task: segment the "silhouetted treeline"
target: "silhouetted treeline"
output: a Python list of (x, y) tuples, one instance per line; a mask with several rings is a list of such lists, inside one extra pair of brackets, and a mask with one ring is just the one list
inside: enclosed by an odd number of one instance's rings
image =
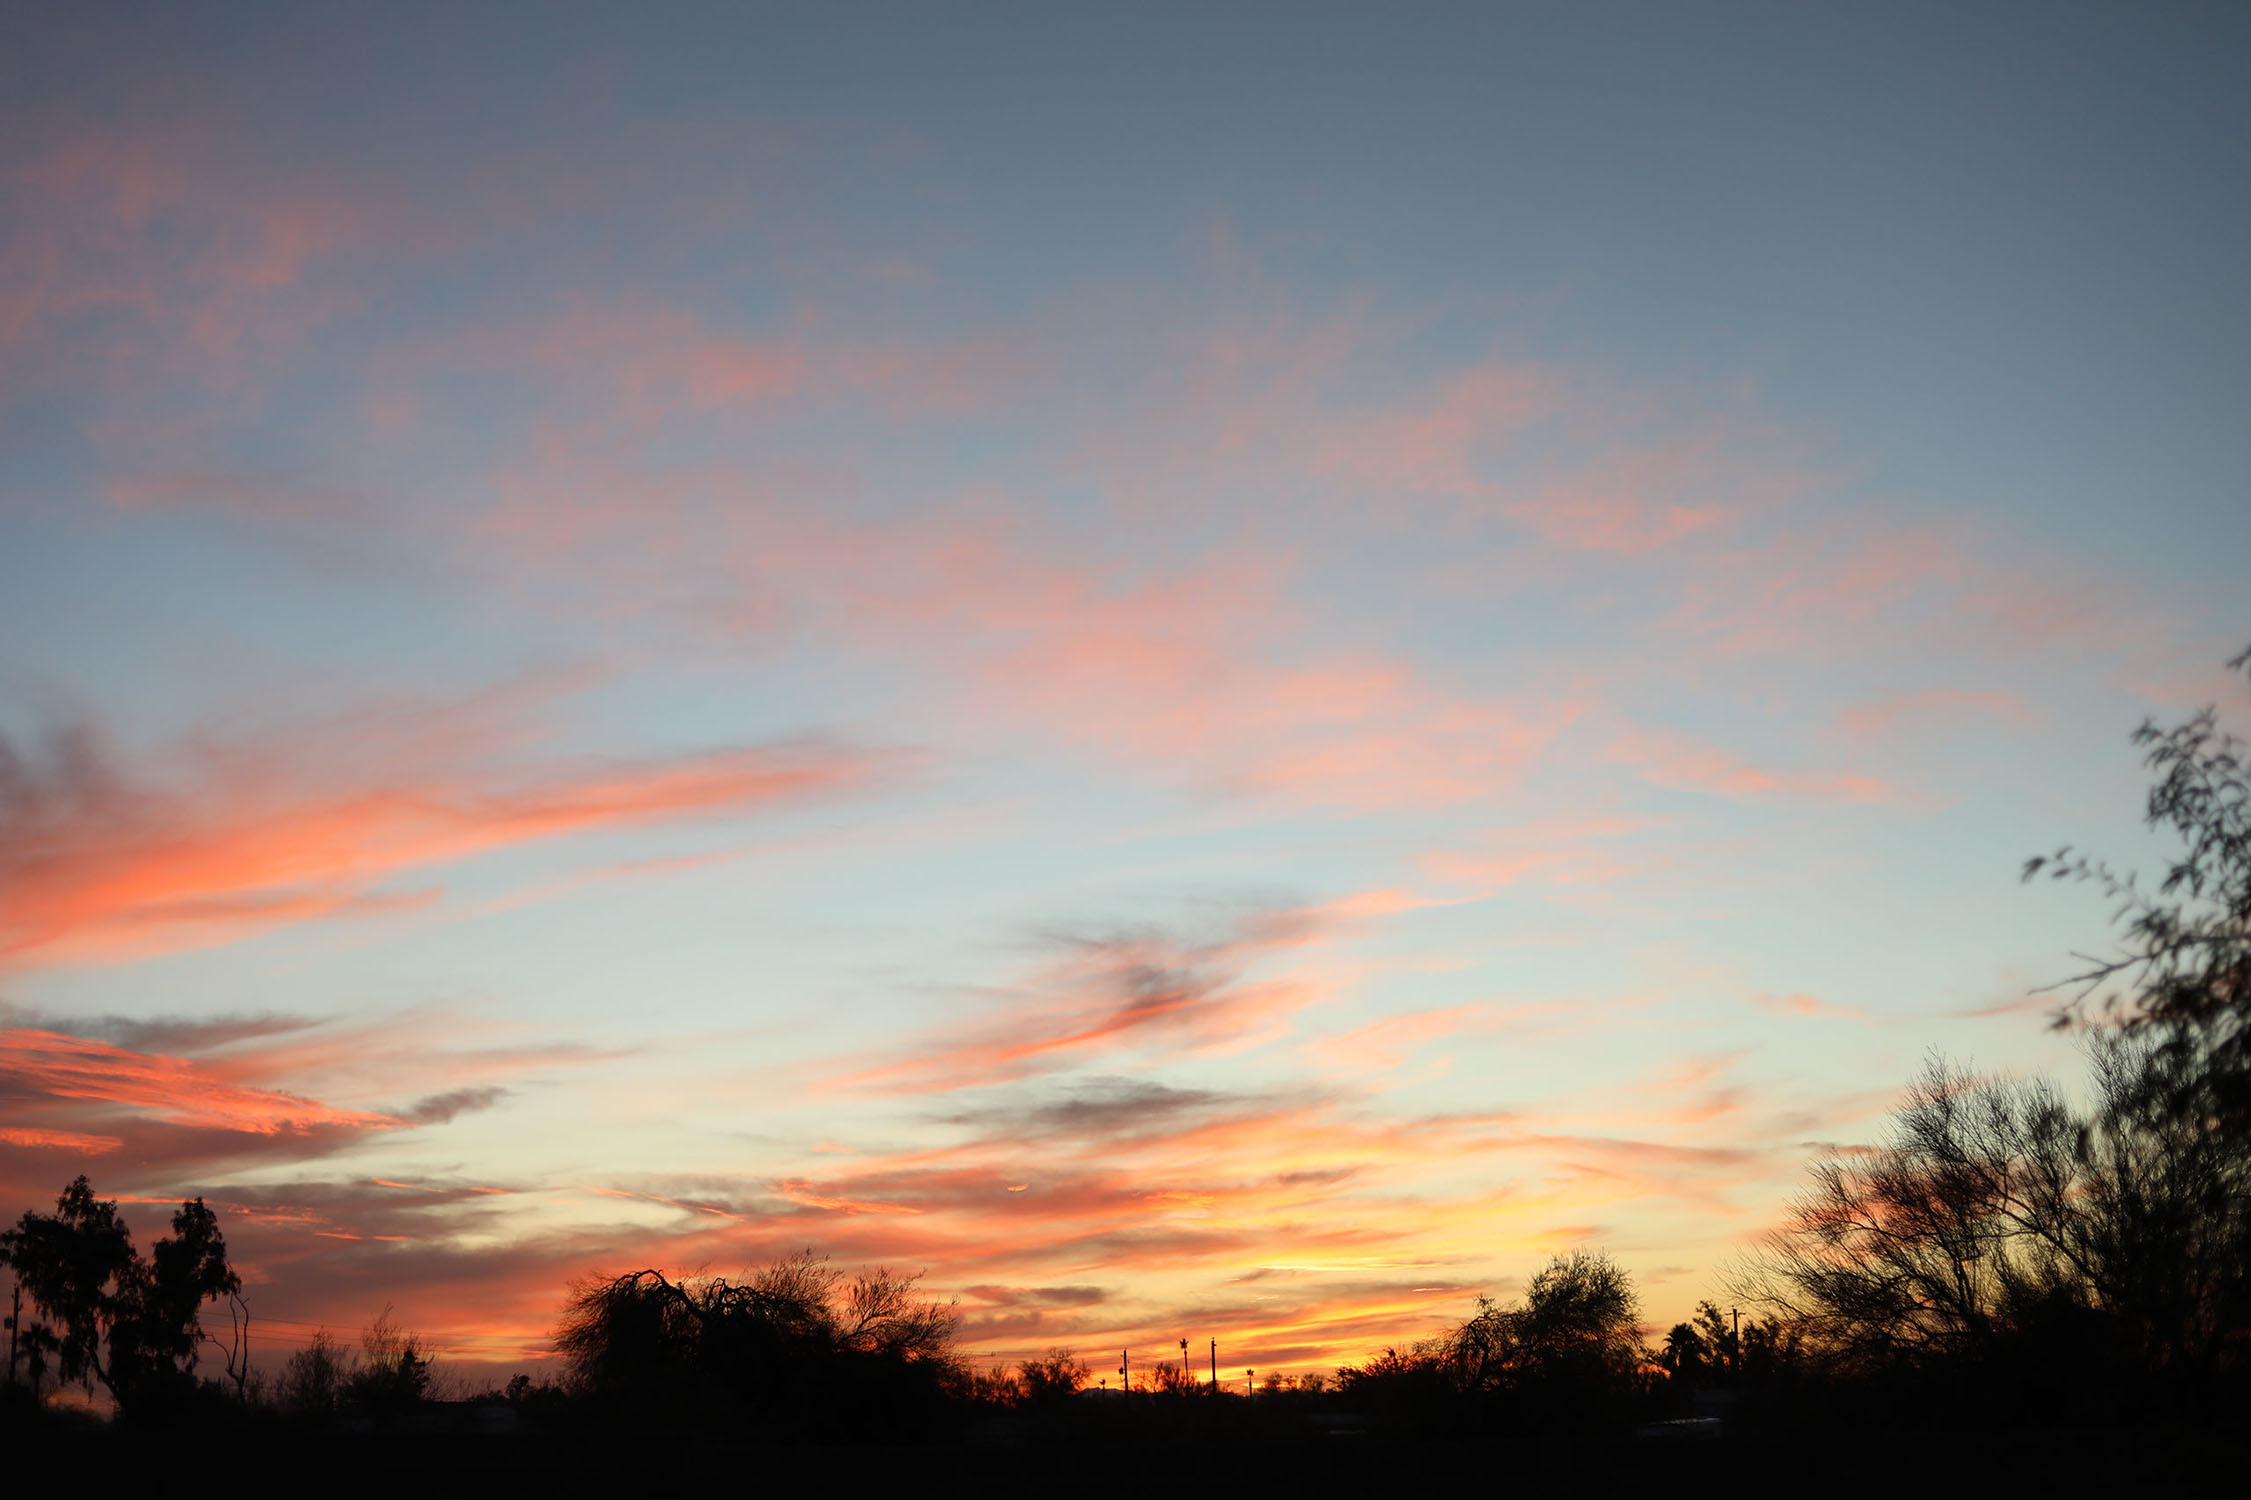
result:
[[(2060, 1023), (2082, 1031), (2085, 1087), (1977, 1077), (1934, 1055), (1875, 1145), (1822, 1156), (1787, 1222), (1726, 1279), (1727, 1298), (1652, 1339), (1629, 1277), (1608, 1255), (1586, 1250), (1555, 1258), (1508, 1304), (1482, 1299), (1458, 1327), (1330, 1373), (1270, 1377), (1256, 1393), (1162, 1360), (1112, 1388), (1070, 1350), (984, 1368), (960, 1348), (955, 1312), (881, 1269), (847, 1279), (808, 1251), (740, 1279), (639, 1270), (570, 1286), (554, 1337), (557, 1377), (467, 1396), (448, 1390), (418, 1338), (379, 1316), (353, 1349), (323, 1334), (266, 1377), (243, 1358), (241, 1289), (214, 1214), (198, 1199), (183, 1204), (146, 1258), (83, 1176), (0, 1238), (23, 1308), (8, 1324), (7, 1420), (56, 1420), (40, 1399), (64, 1383), (107, 1394), (128, 1426), (262, 1422), (275, 1432), (453, 1431), (563, 1444), (650, 1436), (763, 1446), (959, 1443), (994, 1448), (1182, 1443), (1283, 1447), (1356, 1440), (1557, 1453), (1652, 1451), (1679, 1440), (1830, 1441), (1903, 1434), (2066, 1433), (2088, 1453), (2115, 1431), (2114, 1455), (2195, 1454), (2236, 1439), (2251, 1403), (2251, 760), (2208, 711), (2180, 727), (2139, 731), (2156, 778), (2147, 813), (2184, 851), (2151, 889), (2067, 848), (2025, 870), (2096, 882), (2120, 904), (2119, 947), (2089, 967)], [(229, 1308), (228, 1333), (204, 1325), (213, 1306)]]

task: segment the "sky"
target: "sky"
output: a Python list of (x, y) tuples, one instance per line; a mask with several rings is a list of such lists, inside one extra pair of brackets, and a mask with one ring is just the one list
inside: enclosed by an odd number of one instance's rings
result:
[(2069, 1079), (2076, 1057), (2043, 992), (2107, 931), (2095, 892), (2017, 882), (2023, 858), (2068, 842), (2148, 866), (2134, 724), (2242, 702), (2251, 392), (2251, 23), (2239, 8), (2162, 6), (294, 6), (0, 9), (0, 1217), (43, 1206), (80, 1172), (150, 1241), (183, 1195), (217, 1208), (269, 1358), (391, 1310), (464, 1372), (537, 1371), (569, 1281), (644, 1266), (730, 1275), (798, 1249), (924, 1275), (979, 1359), (1218, 1345), (1221, 1371), (1319, 1370), (1439, 1331), (1573, 1247), (1605, 1249), (1635, 1276), (1652, 1327), (1681, 1319), (1784, 1214), (1815, 1152), (1869, 1141), (1924, 1055)]

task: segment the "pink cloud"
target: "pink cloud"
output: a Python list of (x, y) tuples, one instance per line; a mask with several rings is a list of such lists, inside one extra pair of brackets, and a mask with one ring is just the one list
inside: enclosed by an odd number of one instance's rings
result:
[(270, 475), (191, 470), (129, 473), (112, 480), (106, 488), (111, 503), (128, 512), (194, 511), (268, 523), (341, 520), (366, 507), (362, 496), (331, 486), (293, 484)]
[(1982, 719), (2026, 728), (2037, 722), (2037, 716), (2026, 702), (2014, 693), (1933, 688), (1925, 689), (1847, 708), (1840, 715), (1840, 724), (1851, 738), (1863, 740), (1881, 739), (1912, 730), (1941, 729)]
[(1568, 398), (1555, 372), (1530, 364), (1484, 364), (1448, 376), (1418, 402), (1402, 409), (1364, 413), (1333, 427), (1316, 450), (1313, 468), (1339, 482), (1358, 489), (1382, 491), (1402, 488), (1458, 498), (1493, 499), (1501, 489), (1480, 471), (1478, 459), (1506, 440), (1565, 409)]
[(641, 429), (660, 419), (787, 400), (799, 393), (806, 379), (807, 355), (802, 338), (793, 333), (772, 339), (715, 327), (668, 305), (636, 303), (604, 305), (576, 301), (549, 316), (483, 326), (392, 351), (382, 365), (389, 380), (436, 372), (488, 371), (537, 380), (560, 391), (577, 391), (596, 403), (609, 423)]
[(1701, 641), (1706, 649), (1720, 655), (1771, 654), (1824, 658), (1845, 650), (1865, 650), (1871, 643), (1871, 624), (1918, 598), (1952, 593), (1981, 572), (1958, 528), (1926, 524), (1885, 524), (1855, 519), (1797, 526), (1758, 545), (1715, 551), (1684, 579), (1669, 625)]
[(0, 349), (8, 352), (9, 383), (82, 371), (109, 382), (141, 378), (150, 369), (189, 374), (207, 384), (235, 380), (247, 351), (288, 341), (338, 314), (350, 300), (313, 282), (312, 271), (326, 258), (370, 239), (387, 216), (380, 198), (329, 179), (288, 180), (256, 171), (204, 120), (170, 120), (161, 128), (84, 124), (31, 145), (0, 170), (0, 221), (12, 226), (0, 238)]
[(1468, 1005), (1391, 1016), (1345, 1033), (1308, 1041), (1307, 1055), (1329, 1067), (1353, 1070), (1387, 1070), (1401, 1067), (1415, 1052), (1432, 1042), (1492, 1028), (1496, 1019), (1489, 1007)]
[(940, 631), (948, 660), (968, 676), (979, 719), (1000, 717), (1112, 756), (1202, 772), (1214, 785), (1287, 803), (1370, 808), (1444, 804), (1492, 795), (1510, 785), (1580, 709), (1569, 696), (1525, 694), (1500, 701), (1455, 695), (1406, 662), (1362, 651), (1304, 657), (1286, 644), (1293, 614), (1272, 560), (1222, 556), (1120, 587), (1098, 571), (1037, 556), (998, 528), (963, 530), (941, 524), (855, 539), (851, 614), (843, 628), (887, 644)]
[(639, 485), (625, 472), (570, 473), (562, 452), (495, 485), (507, 498), (485, 528), (521, 565), (608, 580), (620, 607), (636, 608), (653, 593), (694, 591), (714, 601), (693, 623), (755, 638), (784, 631), (891, 665), (912, 664), (928, 710), (973, 731), (1005, 730), (1251, 799), (1356, 810), (1441, 805), (1493, 796), (1510, 788), (1584, 705), (1568, 684), (1481, 694), (1459, 690), (1408, 659), (1368, 649), (1320, 649), (1302, 643), (1304, 610), (1285, 591), (1286, 564), (1271, 553), (1222, 548), (1185, 564), (1142, 566), (1073, 543), (1047, 546), (1022, 516), (992, 504), (951, 506), (878, 520), (826, 515), (750, 478), (721, 470)]
[(1620, 847), (1630, 837), (1660, 826), (1650, 820), (1614, 815), (1546, 819), (1484, 831), (1461, 847), (1429, 851), (1417, 861), (1432, 876), (1489, 893), (1528, 882), (1561, 891), (1605, 886), (1649, 870), (1661, 862), (1660, 857)]
[(1647, 781), (1662, 786), (1748, 800), (1791, 799), (1872, 804), (1892, 797), (1892, 789), (1877, 778), (1855, 773), (1788, 773), (1768, 770), (1709, 743), (1670, 730), (1634, 730), (1615, 736), (1603, 752), (1607, 760), (1635, 768)]
[(377, 364), (389, 402), (405, 402), (424, 379), (475, 371), (537, 381), (547, 393), (546, 411), (580, 413), (572, 428), (595, 427), (609, 440), (647, 437), (667, 424), (723, 412), (742, 421), (783, 422), (809, 411), (857, 411), (863, 421), (967, 416), (1024, 393), (1045, 357), (1031, 339), (1005, 331), (954, 339), (863, 339), (826, 327), (817, 310), (801, 309), (776, 328), (722, 323), (662, 301), (640, 298), (607, 302), (573, 299), (554, 311), (403, 344), (384, 353)]
[(1581, 552), (1645, 553), (1733, 525), (1799, 497), (1815, 482), (1773, 434), (1707, 417), (1686, 423), (1643, 395), (1614, 389), (1564, 370), (1529, 364), (1485, 363), (1452, 373), (1397, 408), (1353, 411), (1308, 424), (1320, 432), (1311, 467), (1323, 480), (1389, 503), (1450, 501), (1460, 516), (1506, 518), (1558, 547)]

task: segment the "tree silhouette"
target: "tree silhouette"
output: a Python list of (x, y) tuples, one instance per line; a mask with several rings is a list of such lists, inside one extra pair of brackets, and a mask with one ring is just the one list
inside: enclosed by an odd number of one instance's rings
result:
[[(175, 1384), (182, 1377), (194, 1375), (202, 1346), (209, 1338), (200, 1323), (202, 1303), (240, 1296), (241, 1281), (228, 1262), (226, 1245), (214, 1214), (200, 1198), (184, 1203), (171, 1219), (172, 1235), (153, 1245), (145, 1275), (137, 1277), (135, 1304), (111, 1328), (114, 1374), (127, 1384)], [(236, 1348), (227, 1348), (230, 1372), (238, 1375)]]
[[(2042, 1388), (2085, 1406), (2100, 1390), (2131, 1397), (2149, 1410), (2189, 1410), (2242, 1372), (2251, 1318), (2251, 759), (2210, 708), (2167, 730), (2147, 721), (2134, 734), (2154, 775), (2146, 820), (2182, 845), (2154, 891), (2069, 846), (2027, 862), (2024, 874), (2094, 882), (2116, 900), (2117, 947), (2085, 961), (2059, 1025), (2084, 1025), (2091, 1099), (2077, 1107), (2043, 1083), (1976, 1078), (1935, 1056), (1912, 1086), (1876, 1149), (1821, 1158), (1788, 1223), (1736, 1279), (1736, 1289), (1782, 1316), (1745, 1329), (1741, 1360), (1760, 1380), (1811, 1357), (1833, 1373), (1960, 1377), (1981, 1370), (1986, 1391)], [(2251, 668), (2251, 650), (2229, 666)]]
[(2014, 1303), (2036, 1301), (2064, 1278), (2063, 1201), (2072, 1184), (2071, 1149), (2075, 1128), (2055, 1094), (2043, 1087), (1974, 1080), (1934, 1056), (1909, 1090), (1884, 1144), (1869, 1155), (1830, 1155), (1811, 1167), (1815, 1186), (1795, 1203), (1791, 1219), (1744, 1278), (1740, 1290), (1794, 1319), (1840, 1365), (1862, 1372), (1889, 1365), (1951, 1359), (1981, 1351)]
[[(2130, 1027), (2159, 1029), (2173, 1047), (2215, 1074), (2220, 1103), (2232, 1128), (2244, 1129), (2251, 1110), (2251, 754), (2242, 740), (2220, 729), (2215, 706), (2167, 729), (2147, 719), (2132, 736), (2156, 776), (2144, 809), (2149, 827), (2170, 832), (2182, 846), (2154, 890), (2071, 846), (2027, 860), (2022, 877), (2091, 881), (2118, 902), (2119, 944), (2107, 955), (2079, 955), (2089, 966), (2068, 983), (2079, 993), (2064, 1022), (2087, 1010)], [(2251, 675), (2251, 648), (2229, 661), (2229, 669)]]
[[(1814, 1186), (1738, 1282), (1737, 1291), (1783, 1314), (1831, 1369), (1859, 1375), (2031, 1362), (2054, 1374), (2060, 1359), (2080, 1372), (2082, 1386), (2130, 1381), (2144, 1390), (2202, 1388), (2237, 1360), (2247, 1322), (2245, 1246), (2251, 1239), (2251, 1159), (2235, 1134), (2215, 1128), (2215, 1110), (2183, 1099), (2210, 1088), (2210, 1075), (2182, 1072), (2180, 1055), (2154, 1036), (2134, 1032), (2097, 1035), (2088, 1045), (2096, 1099), (2082, 1113), (2042, 1083), (1976, 1079), (1934, 1057), (1910, 1089), (1882, 1145), (1868, 1155), (1832, 1156), (1813, 1165)], [(1756, 1328), (1762, 1359), (1779, 1351), (1775, 1331)]]
[(1017, 1368), (1017, 1380), (1023, 1401), (1033, 1403), (1044, 1403), (1077, 1394), (1087, 1383), (1091, 1370), (1068, 1349), (1051, 1349), (1045, 1355), (1020, 1362)]
[(744, 1282), (718, 1277), (669, 1278), (653, 1268), (573, 1286), (554, 1341), (581, 1392), (638, 1421), (671, 1421), (702, 1413), (775, 1416), (786, 1411), (858, 1436), (894, 1436), (884, 1425), (957, 1383), (963, 1372), (953, 1350), (956, 1311), (914, 1296), (915, 1279), (877, 1270), (849, 1282), (808, 1251), (771, 1265)]
[(1481, 1297), (1478, 1312), (1454, 1335), (1449, 1353), (1465, 1390), (1488, 1391), (1540, 1384), (1565, 1385), (1593, 1391), (1625, 1389), (1646, 1358), (1638, 1333), (1639, 1305), (1629, 1277), (1606, 1254), (1581, 1250), (1555, 1258), (1532, 1279), (1521, 1306), (1501, 1307)]
[(51, 1345), (57, 1376), (66, 1382), (111, 1384), (105, 1358), (107, 1335), (135, 1281), (136, 1261), (127, 1227), (117, 1218), (115, 1202), (95, 1200), (87, 1178), (80, 1175), (61, 1193), (52, 1217), (26, 1211), (15, 1228), (0, 1235), (0, 1251), (35, 1308), (46, 1317), (44, 1344)]
[(347, 1382), (356, 1370), (356, 1358), (324, 1329), (317, 1330), (306, 1346), (292, 1353), (283, 1368), (274, 1394), (281, 1411), (291, 1415), (315, 1420), (332, 1416), (342, 1404)]
[(392, 1309), (388, 1305), (362, 1333), (360, 1360), (343, 1374), (340, 1394), (343, 1400), (381, 1409), (395, 1410), (416, 1405), (432, 1396), (435, 1371), (420, 1335), (400, 1327), (391, 1316)]
[(1694, 1317), (1694, 1327), (1715, 1375), (1731, 1381), (1740, 1374), (1742, 1361), (1741, 1341), (1730, 1320), (1711, 1300), (1699, 1301)]
[(1706, 1343), (1690, 1323), (1675, 1324), (1669, 1331), (1657, 1355), (1657, 1362), (1674, 1380), (1690, 1385), (1696, 1384), (1705, 1373), (1710, 1352)]
[(95, 1199), (87, 1177), (79, 1176), (61, 1193), (53, 1216), (26, 1212), (16, 1227), (0, 1235), (0, 1254), (45, 1322), (27, 1332), (38, 1355), (51, 1354), (60, 1379), (104, 1386), (128, 1414), (191, 1390), (204, 1334), (199, 1315), (204, 1301), (239, 1295), (241, 1281), (230, 1265), (216, 1218), (200, 1198), (182, 1204), (171, 1220), (172, 1235), (156, 1243), (147, 1261), (137, 1255), (114, 1202)]

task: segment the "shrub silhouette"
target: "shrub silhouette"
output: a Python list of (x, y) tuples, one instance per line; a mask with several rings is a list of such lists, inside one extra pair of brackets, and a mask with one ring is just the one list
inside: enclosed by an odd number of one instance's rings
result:
[(420, 1335), (400, 1328), (393, 1320), (388, 1305), (362, 1333), (360, 1358), (344, 1377), (340, 1394), (345, 1402), (391, 1412), (417, 1405), (437, 1394), (434, 1363), (425, 1350)]
[(914, 1280), (877, 1270), (846, 1281), (809, 1251), (775, 1263), (742, 1282), (720, 1277), (669, 1278), (653, 1268), (575, 1285), (554, 1340), (578, 1392), (628, 1420), (656, 1423), (705, 1415), (770, 1426), (789, 1421), (794, 1429), (862, 1440), (904, 1436), (927, 1420), (942, 1394), (962, 1383), (964, 1373), (953, 1349), (955, 1311), (914, 1296)]
[(333, 1416), (343, 1404), (348, 1382), (358, 1369), (355, 1353), (338, 1343), (325, 1329), (317, 1330), (306, 1346), (292, 1353), (282, 1369), (273, 1394), (276, 1405), (287, 1415), (316, 1420)]

